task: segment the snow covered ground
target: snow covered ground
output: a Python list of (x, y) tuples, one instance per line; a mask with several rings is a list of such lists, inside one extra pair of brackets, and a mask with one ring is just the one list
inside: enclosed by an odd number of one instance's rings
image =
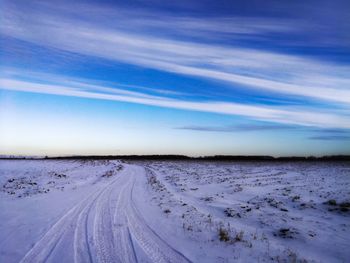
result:
[(284, 162), (268, 163), (151, 161), (143, 162), (56, 160), (0, 160), (0, 262), (201, 262), (350, 262), (350, 163), (314, 163), (310, 162), (290, 163)]

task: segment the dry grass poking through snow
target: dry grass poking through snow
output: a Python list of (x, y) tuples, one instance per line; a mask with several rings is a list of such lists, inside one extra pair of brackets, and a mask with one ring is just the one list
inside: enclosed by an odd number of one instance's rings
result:
[(304, 162), (296, 163), (278, 162), (274, 163), (182, 162), (159, 161), (143, 163), (147, 170), (150, 189), (153, 197), (152, 202), (163, 211), (172, 211), (163, 215), (175, 225), (182, 227), (185, 236), (199, 243), (203, 246), (224, 248), (225, 258), (245, 259), (246, 258), (264, 261), (289, 261), (344, 262), (350, 258), (348, 247), (350, 241), (350, 163), (320, 163)]

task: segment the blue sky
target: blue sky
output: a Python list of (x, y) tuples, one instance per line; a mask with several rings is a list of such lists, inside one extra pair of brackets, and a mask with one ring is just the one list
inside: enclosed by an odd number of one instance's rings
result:
[(76, 1), (15, 1), (0, 0), (0, 154), (48, 155), (95, 154), (170, 154), (203, 155), (220, 154), (275, 155), (307, 155), (350, 154), (350, 4), (346, 1), (244, 1)]

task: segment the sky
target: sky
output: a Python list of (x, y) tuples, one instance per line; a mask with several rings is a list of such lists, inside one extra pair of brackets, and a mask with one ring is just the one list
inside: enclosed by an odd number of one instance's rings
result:
[(270, 1), (223, 1), (195, 0), (177, 1), (143, 0), (123, 1), (38, 1), (0, 0), (0, 155), (74, 155), (181, 154), (193, 156), (214, 155), (255, 155), (294, 156), (350, 154), (350, 1)]

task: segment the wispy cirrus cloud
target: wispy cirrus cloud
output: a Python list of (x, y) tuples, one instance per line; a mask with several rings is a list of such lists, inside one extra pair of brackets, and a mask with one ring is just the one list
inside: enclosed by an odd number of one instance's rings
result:
[(328, 141), (345, 141), (350, 140), (350, 129), (329, 129), (325, 128), (327, 129), (317, 129), (311, 130), (311, 131), (316, 134), (307, 138), (311, 140)]
[(209, 132), (242, 132), (259, 131), (280, 130), (286, 130), (295, 129), (295, 127), (286, 125), (273, 124), (269, 123), (271, 124), (243, 124), (237, 125), (215, 126), (203, 126), (191, 125), (179, 127), (175, 127), (175, 129), (186, 130), (200, 131)]
[(175, 127), (174, 129), (195, 131), (204, 132), (222, 132), (226, 133), (249, 132), (254, 132), (271, 131), (292, 130), (293, 132), (298, 131), (302, 134), (306, 132), (316, 134), (306, 138), (310, 140), (321, 141), (346, 141), (350, 140), (350, 129), (337, 129), (321, 128), (315, 129), (308, 127), (299, 127), (283, 124), (261, 123), (263, 124), (240, 124), (236, 125), (214, 126), (188, 125), (187, 126)]
[[(119, 3), (113, 4), (89, 4), (79, 1), (72, 2), (59, 1), (60, 4), (54, 4), (54, 0), (49, 2), (31, 3), (33, 9), (38, 8), (49, 13), (63, 13), (69, 17), (85, 20), (88, 13), (88, 19), (94, 23), (103, 25), (108, 23), (112, 28), (132, 32), (144, 32), (148, 34), (155, 34), (182, 37), (198, 38), (199, 42), (203, 38), (221, 42), (224, 38), (233, 40), (244, 38), (260, 41), (273, 41), (289, 46), (293, 45), (331, 47), (348, 46), (349, 37), (347, 33), (350, 28), (348, 24), (346, 9), (339, 8), (337, 18), (333, 15), (331, 10), (324, 10), (321, 4), (320, 13), (310, 13), (310, 9), (314, 10), (319, 8), (311, 3), (289, 3), (282, 6), (271, 3), (265, 3), (266, 8), (278, 12), (282, 11), (285, 16), (262, 15), (240, 15), (238, 10), (232, 14), (216, 16), (210, 15), (200, 15), (196, 7), (191, 8), (198, 12), (187, 14), (183, 12), (174, 12), (164, 8), (168, 3), (161, 2), (161, 10), (155, 5), (144, 7), (143, 3), (150, 3), (140, 1), (138, 6), (130, 6)], [(191, 4), (187, 1), (184, 7), (188, 8)], [(291, 39), (280, 36), (293, 35)], [(339, 30), (333, 31), (335, 23)], [(315, 22), (310, 24), (310, 19)], [(79, 9), (79, 14), (75, 11)], [(298, 12), (294, 11), (296, 7)]]
[[(179, 28), (184, 31), (188, 28), (203, 32), (198, 20), (179, 18), (174, 20), (174, 25), (168, 22), (161, 32), (145, 32), (139, 29), (145, 24), (156, 27), (160, 23), (155, 17), (151, 17), (140, 14), (138, 19), (134, 16), (128, 19), (121, 10), (122, 24), (135, 25), (136, 29), (127, 30), (122, 26), (114, 26), (98, 23), (82, 12), (75, 16), (73, 11), (69, 13), (61, 12), (49, 13), (42, 10), (51, 10), (46, 6), (42, 6), (41, 11), (31, 10), (31, 15), (23, 17), (19, 11), (8, 5), (6, 12), (2, 12), (0, 27), (1, 34), (36, 44), (57, 49), (106, 59), (193, 77), (218, 81), (228, 84), (233, 90), (239, 87), (281, 94), (288, 96), (299, 96), (328, 102), (345, 104), (346, 108), (350, 103), (350, 78), (348, 74), (350, 67), (299, 56), (218, 44), (208, 44), (204, 41), (174, 40), (166, 32)], [(255, 22), (246, 23), (249, 28), (241, 29), (247, 34), (264, 34), (269, 30), (284, 30), (279, 28), (272, 29), (272, 24), (259, 27)], [(229, 27), (222, 27), (226, 20), (215, 20), (204, 26), (210, 31), (222, 26), (221, 32), (227, 31)], [(288, 28), (289, 23), (279, 23), (284, 29)], [(119, 12), (114, 11), (110, 17), (114, 16)], [(99, 17), (98, 11), (95, 15)], [(240, 18), (229, 18), (232, 20)]]
[[(193, 101), (169, 98), (164, 96), (157, 96), (141, 93), (143, 92), (132, 92), (119, 87), (115, 82), (112, 87), (95, 84), (88, 84), (79, 80), (70, 80), (62, 76), (51, 78), (51, 84), (47, 76), (43, 81), (33, 81), (4, 77), (0, 77), (0, 89), (16, 91), (57, 95), (86, 98), (116, 101), (147, 105), (168, 108), (232, 115), (244, 116), (254, 120), (260, 120), (283, 124), (290, 124), (314, 127), (346, 129), (350, 129), (350, 116), (341, 114), (320, 112), (315, 111), (311, 112), (304, 109), (266, 106), (258, 105), (249, 105), (237, 103), (211, 100), (209, 101)], [(56, 80), (67, 79), (60, 83)], [(251, 126), (244, 128), (249, 129), (255, 128)], [(278, 125), (269, 127), (280, 127)], [(256, 126), (255, 129), (260, 129)]]
[(321, 136), (313, 136), (309, 137), (310, 140), (314, 140), (329, 141), (345, 141), (350, 140), (350, 136), (340, 135), (325, 135)]

